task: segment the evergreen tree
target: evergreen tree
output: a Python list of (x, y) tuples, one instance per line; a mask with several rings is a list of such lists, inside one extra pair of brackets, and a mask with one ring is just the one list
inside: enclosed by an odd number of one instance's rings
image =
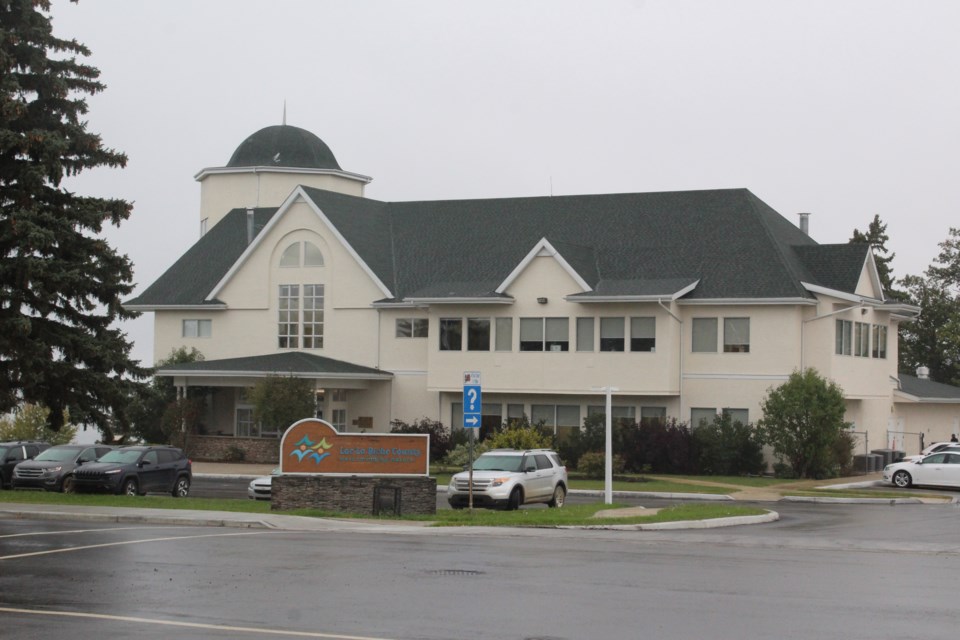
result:
[(905, 294), (895, 288), (895, 280), (892, 273), (892, 263), (895, 253), (889, 253), (886, 244), (890, 238), (886, 232), (887, 225), (882, 223), (878, 215), (875, 215), (865, 233), (855, 229), (848, 243), (866, 243), (872, 245), (879, 278), (884, 291), (888, 297), (899, 300), (905, 299)]
[(0, 411), (7, 411), (24, 402), (47, 406), (50, 427), (59, 430), (66, 410), (75, 423), (125, 422), (123, 405), (143, 371), (129, 356), (131, 344), (115, 322), (136, 316), (122, 308), (121, 299), (132, 291), (132, 266), (127, 257), (118, 253), (100, 237), (104, 223), (118, 224), (129, 216), (132, 206), (123, 200), (81, 197), (60, 186), (63, 178), (93, 167), (124, 167), (126, 155), (104, 147), (99, 136), (86, 130), (87, 97), (103, 90), (97, 68), (79, 62), (77, 57), (90, 55), (85, 45), (53, 36), (48, 0), (0, 0), (0, 257)]

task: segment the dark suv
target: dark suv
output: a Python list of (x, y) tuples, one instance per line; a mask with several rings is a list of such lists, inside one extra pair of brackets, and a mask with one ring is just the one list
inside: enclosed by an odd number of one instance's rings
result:
[(169, 493), (175, 497), (187, 497), (192, 479), (192, 464), (181, 449), (167, 446), (129, 446), (112, 450), (94, 462), (79, 466), (74, 473), (74, 486), (77, 491), (102, 491), (133, 496), (154, 492)]
[(38, 488), (54, 491), (73, 492), (73, 471), (80, 465), (92, 462), (114, 448), (107, 445), (80, 445), (68, 444), (52, 446), (39, 454), (33, 459), (21, 462), (15, 466), (12, 478), (12, 488)]
[(19, 463), (33, 458), (38, 454), (50, 447), (50, 443), (34, 441), (14, 441), (0, 443), (0, 488), (10, 488), (14, 467)]

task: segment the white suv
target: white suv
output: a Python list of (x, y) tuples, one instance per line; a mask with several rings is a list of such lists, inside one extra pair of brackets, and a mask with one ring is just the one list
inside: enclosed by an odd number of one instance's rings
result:
[[(482, 454), (473, 462), (473, 506), (492, 507), (504, 507), (511, 510), (528, 503), (545, 503), (552, 507), (563, 507), (568, 485), (567, 471), (556, 452), (545, 449), (526, 450), (496, 449)], [(455, 510), (469, 505), (470, 485), (470, 471), (463, 471), (452, 476), (448, 489), (448, 501)]]

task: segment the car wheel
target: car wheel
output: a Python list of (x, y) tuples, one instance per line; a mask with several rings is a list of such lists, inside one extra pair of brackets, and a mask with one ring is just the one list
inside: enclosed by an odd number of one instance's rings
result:
[(909, 488), (912, 484), (912, 478), (908, 471), (900, 470), (894, 473), (892, 480), (894, 485), (900, 488)]
[(551, 500), (548, 504), (549, 507), (558, 508), (562, 507), (564, 503), (565, 499), (566, 491), (563, 485), (558, 484), (555, 489)]
[(507, 510), (517, 510), (523, 502), (522, 492), (519, 487), (515, 487), (511, 492), (508, 501), (507, 506)]
[(75, 493), (76, 491), (74, 480), (74, 478), (72, 475), (64, 478), (61, 484), (61, 491), (64, 493)]
[(128, 496), (134, 496), (138, 495), (138, 489), (139, 489), (137, 480), (133, 478), (128, 478), (130, 479), (125, 480), (122, 486), (121, 493)]
[(190, 485), (190, 480), (185, 475), (178, 478), (176, 483), (172, 492), (172, 497), (177, 497), (184, 498), (188, 496)]

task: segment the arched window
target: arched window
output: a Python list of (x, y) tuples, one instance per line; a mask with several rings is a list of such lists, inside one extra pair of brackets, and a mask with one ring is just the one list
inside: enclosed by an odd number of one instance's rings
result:
[(283, 251), (280, 261), (280, 267), (300, 267), (300, 243), (298, 242), (290, 245)]
[(309, 241), (304, 241), (302, 251), (303, 259), (301, 263), (301, 242), (296, 242), (288, 246), (283, 252), (280, 259), (280, 267), (318, 267), (324, 265), (323, 256), (318, 247)]

